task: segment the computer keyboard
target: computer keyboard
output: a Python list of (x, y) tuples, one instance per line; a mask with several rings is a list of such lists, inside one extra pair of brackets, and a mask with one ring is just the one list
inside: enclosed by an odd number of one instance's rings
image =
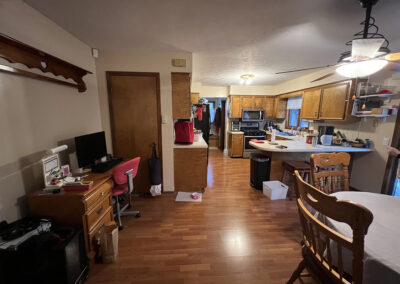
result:
[(103, 173), (107, 171), (112, 168), (124, 160), (121, 158), (117, 158), (119, 159), (113, 159), (106, 162), (100, 163), (92, 167), (92, 172), (99, 173)]

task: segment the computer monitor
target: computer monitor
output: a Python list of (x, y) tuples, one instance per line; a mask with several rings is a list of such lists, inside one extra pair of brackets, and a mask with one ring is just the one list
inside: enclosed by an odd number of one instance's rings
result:
[(91, 166), (95, 164), (95, 160), (99, 159), (107, 155), (106, 143), (105, 138), (105, 132), (103, 131), (101, 132), (94, 133), (76, 137), (75, 136), (75, 141), (76, 151), (78, 162), (79, 167), (87, 167)]

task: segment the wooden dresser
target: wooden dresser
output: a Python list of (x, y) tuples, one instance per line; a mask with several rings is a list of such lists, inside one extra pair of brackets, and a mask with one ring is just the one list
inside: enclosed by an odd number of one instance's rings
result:
[(113, 181), (111, 177), (112, 170), (99, 174), (92, 173), (84, 179), (94, 181), (93, 189), (86, 191), (68, 192), (62, 191), (58, 194), (44, 195), (39, 195), (40, 191), (36, 191), (29, 195), (29, 211), (33, 215), (50, 218), (58, 224), (65, 226), (70, 226), (79, 228), (83, 228), (85, 238), (86, 252), (89, 257), (93, 256), (93, 238), (98, 230), (105, 224), (113, 220), (112, 195)]

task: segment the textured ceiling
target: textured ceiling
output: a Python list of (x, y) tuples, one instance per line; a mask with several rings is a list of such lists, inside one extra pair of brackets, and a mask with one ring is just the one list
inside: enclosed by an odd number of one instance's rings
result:
[[(246, 73), (255, 73), (254, 84), (274, 84), (303, 74), (295, 73), (288, 75), (274, 75), (275, 72), (291, 69), (331, 64), (336, 62), (340, 53), (345, 50), (345, 42), (351, 39), (353, 34), (361, 29), (360, 23), (364, 16), (364, 11), (356, 0), (216, 0), (69, 0), (26, 0), (24, 1), (91, 46), (103, 50), (115, 50), (180, 51), (193, 52), (193, 81), (200, 82), (204, 85), (231, 85), (238, 84), (240, 75)], [(396, 19), (400, 19), (400, 0), (382, 0), (374, 7), (373, 14), (381, 31), (390, 41), (390, 48), (395, 51), (400, 51), (400, 30)]]

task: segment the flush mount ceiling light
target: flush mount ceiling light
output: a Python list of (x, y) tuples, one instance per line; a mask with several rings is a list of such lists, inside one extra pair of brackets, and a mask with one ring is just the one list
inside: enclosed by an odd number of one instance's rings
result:
[(243, 85), (248, 85), (252, 83), (253, 79), (255, 76), (252, 74), (244, 74), (240, 76), (240, 84)]

